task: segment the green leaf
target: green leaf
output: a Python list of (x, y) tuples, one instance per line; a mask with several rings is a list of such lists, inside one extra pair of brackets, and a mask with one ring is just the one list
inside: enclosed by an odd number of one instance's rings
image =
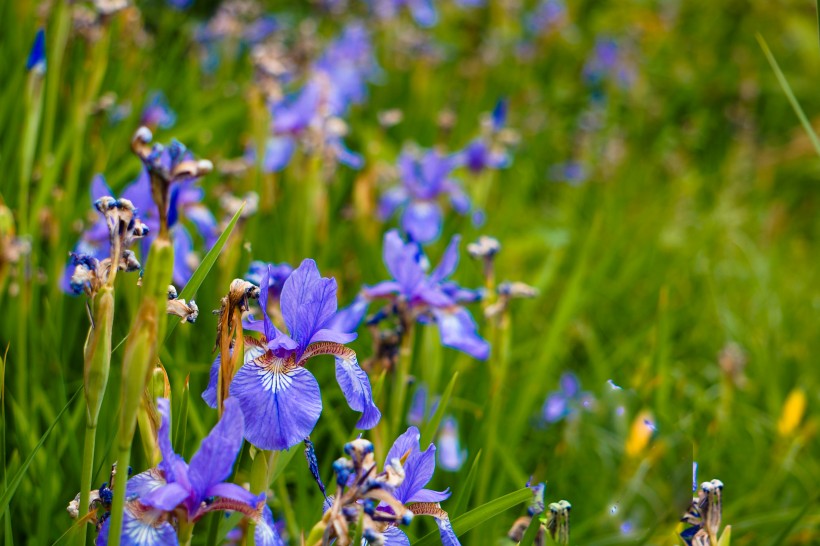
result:
[(820, 155), (820, 140), (817, 136), (807, 117), (803, 111), (790, 86), (768, 46), (761, 34), (757, 33), (756, 38), (775, 74), (782, 88), (800, 121), (807, 133), (818, 155)]
[(482, 452), (480, 449), (477, 453), (466, 479), (459, 488), (459, 493), (454, 504), (453, 514), (460, 514), (464, 511), (466, 507), (475, 484), (478, 473)]
[(538, 534), (541, 522), (539, 517), (535, 517), (531, 519), (531, 520), (518, 546), (530, 546), (534, 543), (535, 539)]
[[(500, 497), (464, 514), (461, 516), (451, 520), (454, 531), (458, 535), (462, 535), (482, 523), (517, 505), (529, 501), (532, 497), (532, 491), (526, 487), (521, 489)], [(440, 543), (440, 537), (438, 531), (434, 531), (416, 542), (416, 546), (435, 545)]]
[(731, 529), (732, 529), (731, 525), (727, 525), (724, 530), (718, 541), (717, 546), (730, 546), (731, 538)]
[(32, 451), (22, 464), (16, 473), (12, 478), (0, 498), (0, 518), (4, 515), (8, 507), (10, 501), (21, 482), (34, 458), (58, 423), (63, 415), (83, 390), (81, 386), (57, 415), (55, 419), (42, 436)]
[[(178, 299), (184, 299), (188, 301), (194, 296), (215, 263), (224, 246), (231, 234), (244, 208), (245, 204), (244, 202), (236, 212), (228, 225), (216, 242), (203, 259), (185, 287), (178, 295)], [(166, 331), (165, 340), (167, 341), (176, 326), (181, 321), (175, 320), (170, 323)]]
[(273, 468), (270, 472), (270, 483), (274, 483), (286, 468), (296, 453), (302, 451), (298, 449), (291, 449), (286, 451), (280, 451), (274, 456), (274, 460), (272, 464)]
[(190, 389), (189, 388), (189, 377), (186, 377), (182, 392), (180, 397), (181, 399), (180, 405), (178, 411), (178, 420), (175, 427), (174, 450), (178, 453), (183, 453), (187, 430), (187, 422), (189, 398)]
[(426, 446), (433, 442), (434, 438), (444, 414), (447, 410), (450, 398), (452, 394), (459, 374), (455, 372), (452, 377), (440, 400), (436, 411), (432, 418), (426, 423), (422, 431), (421, 438), (421, 446)]

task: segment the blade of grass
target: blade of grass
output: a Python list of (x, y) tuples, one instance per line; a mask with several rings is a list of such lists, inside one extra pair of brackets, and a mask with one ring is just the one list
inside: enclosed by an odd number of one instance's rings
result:
[(57, 415), (55, 419), (42, 436), (32, 451), (22, 464), (12, 479), (0, 498), (0, 518), (4, 515), (8, 507), (10, 501), (25, 475), (34, 458), (42, 447), (49, 436), (59, 422), (63, 415), (82, 391), (81, 386)]
[(820, 141), (795, 96), (788, 82), (780, 68), (775, 58), (771, 52), (765, 40), (760, 33), (756, 33), (756, 38), (775, 74), (786, 96), (809, 137), (816, 151), (820, 156)]
[(452, 377), (440, 400), (435, 413), (431, 419), (427, 422), (423, 428), (421, 438), (421, 445), (426, 446), (432, 443), (444, 415), (448, 408), (450, 398), (453, 392), (459, 373), (455, 372)]
[[(476, 508), (452, 520), (452, 526), (457, 535), (462, 535), (473, 528), (507, 510), (519, 504), (529, 501), (532, 497), (532, 491), (526, 487), (505, 495)], [(434, 531), (416, 542), (416, 546), (430, 546), (441, 543), (438, 531)]]
[(457, 514), (461, 514), (466, 507), (475, 484), (478, 473), (482, 452), (480, 449), (477, 453), (467, 477), (459, 489), (459, 494), (456, 499), (452, 513)]

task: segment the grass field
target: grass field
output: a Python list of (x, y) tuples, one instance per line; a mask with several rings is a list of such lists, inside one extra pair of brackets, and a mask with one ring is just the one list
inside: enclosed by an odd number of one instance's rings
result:
[[(379, 470), (394, 440), (412, 424), (419, 427), (423, 449), (435, 441), (438, 465), (428, 488), (453, 492), (441, 505), (462, 544), (514, 544), (507, 534), (531, 502), (530, 486), (544, 481), (546, 504), (566, 499), (572, 506), (569, 545), (683, 544), (681, 517), (691, 504), (693, 461), (700, 481), (723, 482), (722, 530), (730, 524), (733, 545), (820, 544), (820, 334), (820, 142), (812, 131), (820, 117), (818, 7), (808, 0), (626, 0), (347, 1), (277, 2), (178, 0), (71, 2), (0, 2), (0, 173), (0, 356), (2, 364), (2, 543), (7, 544), (82, 544), (101, 539), (138, 501), (118, 487), (78, 524), (65, 509), (78, 493), (108, 483), (112, 464), (126, 459), (136, 475), (164, 461), (157, 397), (170, 398), (173, 449), (190, 463), (221, 414), (226, 424), (206, 468), (240, 451), (232, 470), (212, 479), (247, 486), (265, 502), (224, 517), (219, 493), (198, 491), (190, 507), (147, 510), (158, 544), (220, 544), (237, 523), (239, 543), (276, 544), (259, 538), (268, 506), (280, 538), (290, 545), (322, 543), (323, 523), (345, 519), (333, 507), (323, 519), (323, 497), (303, 453), (307, 433), (315, 448), (317, 474), (340, 505), (334, 463), (358, 435), (372, 442)], [(235, 277), (263, 283), (257, 261), (297, 266), (308, 258), (337, 283), (338, 322), (316, 318), (304, 341), (293, 322), (318, 306), (306, 284), (297, 299), (286, 274), (267, 294), (267, 314), (299, 349), (267, 340), (272, 368), (250, 368), (273, 378), (266, 394), (232, 385), (216, 398), (240, 401), (246, 441), (230, 448), (228, 418), (238, 418), (237, 402), (215, 411), (202, 399), (216, 355), (231, 375), (246, 367), (235, 342), (259, 351), (241, 332), (242, 291), (221, 316), (216, 314)], [(141, 271), (88, 272), (69, 289), (70, 252), (108, 258), (109, 234), (93, 201), (106, 193), (131, 200), (151, 235), (138, 242), (120, 200), (103, 214), (133, 251)], [(419, 517), (402, 529), (413, 544), (437, 544), (442, 520), (385, 486)], [(350, 538), (333, 528), (338, 545), (358, 541), (368, 524), (397, 544), (395, 525), (366, 518), (354, 497), (349, 507)], [(183, 300), (195, 299), (200, 314), (193, 324), (163, 312), (171, 279)], [(451, 278), (470, 293), (433, 277), (453, 235), (460, 235), (460, 259)], [(425, 268), (425, 293), (373, 288)], [(302, 351), (320, 326), (334, 345), (303, 367)], [(501, 248), (494, 257), (472, 259), (467, 247), (483, 235), (496, 238)], [(364, 430), (356, 427), (371, 388), (382, 418)], [(172, 138), (212, 164), (176, 161)], [(158, 213), (157, 192), (170, 191), (169, 217)], [(313, 413), (318, 402), (324, 408), (314, 428), (296, 417)], [(402, 259), (390, 255), (390, 240), (404, 243)], [(316, 378), (322, 397), (312, 396), (306, 369)], [(356, 312), (362, 296), (371, 301), (364, 321)], [(279, 397), (267, 412), (253, 409), (273, 394)], [(148, 152), (158, 142), (168, 146), (160, 160)], [(336, 386), (343, 367), (354, 387)], [(534, 543), (538, 519), (520, 541)], [(250, 309), (259, 320), (260, 304), (250, 292)], [(151, 544), (125, 535), (121, 544)], [(415, 454), (402, 460), (410, 477)]]

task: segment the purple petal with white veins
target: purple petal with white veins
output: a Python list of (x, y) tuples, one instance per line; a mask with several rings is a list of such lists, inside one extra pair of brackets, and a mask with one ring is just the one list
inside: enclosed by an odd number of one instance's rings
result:
[(269, 357), (262, 357), (244, 365), (236, 374), (230, 388), (231, 395), (239, 400), (245, 419), (245, 438), (259, 449), (281, 450), (295, 446), (311, 433), (322, 411), (322, 402), (318, 383), (311, 373), (301, 367), (285, 369), (282, 360)]
[(255, 521), (256, 525), (254, 536), (254, 541), (257, 546), (285, 546), (284, 542), (277, 531), (269, 506), (264, 506), (260, 517)]
[[(125, 546), (178, 546), (179, 544), (176, 531), (168, 521), (157, 523), (149, 518), (137, 518), (127, 504), (123, 513), (123, 524), (120, 545)], [(107, 546), (108, 542), (111, 518), (106, 518), (101, 527), (95, 543), (96, 546)]]
[(207, 496), (206, 491), (214, 485), (220, 483), (230, 476), (235, 460), (242, 446), (243, 438), (244, 421), (242, 411), (237, 400), (229, 398), (224, 401), (224, 409), (222, 417), (202, 442), (199, 449), (191, 458), (188, 475), (198, 502)]
[(444, 519), (436, 518), (436, 522), (439, 528), (441, 540), (443, 546), (460, 546), (460, 543), (453, 529), (449, 519)]
[(449, 309), (432, 309), (440, 332), (441, 342), (445, 346), (460, 350), (480, 360), (485, 360), (489, 357), (490, 348), (488, 343), (477, 333), (477, 325), (468, 311), (460, 306)]
[(167, 483), (161, 472), (156, 468), (151, 468), (132, 477), (127, 481), (126, 490), (126, 499), (139, 498), (163, 486)]
[[(417, 451), (410, 454), (405, 461), (404, 465), (405, 479), (398, 487), (395, 494), (396, 498), (405, 503), (410, 502), (422, 502), (419, 497), (424, 498), (428, 492), (422, 493), (424, 487), (431, 480), (435, 470), (436, 458), (436, 448), (434, 444), (432, 444), (424, 451)], [(449, 493), (445, 492), (445, 498), (449, 497)], [(431, 491), (428, 493), (435, 493)]]
[(327, 322), (334, 316), (337, 308), (336, 291), (336, 281), (332, 278), (322, 278), (314, 260), (306, 259), (300, 265), (285, 282), (280, 300), (282, 315), (289, 332), (291, 338), (296, 341), (300, 349), (297, 353), (297, 358), (302, 355), (300, 351), (305, 349), (316, 332), (324, 327)]
[(443, 223), (443, 218), (441, 208), (437, 203), (430, 201), (412, 201), (404, 211), (402, 215), (401, 222), (402, 227), (412, 240), (422, 244), (430, 243), (438, 238), (441, 234)]
[(385, 541), (384, 542), (384, 546), (410, 546), (410, 542), (409, 539), (405, 533), (397, 527), (393, 526), (389, 526), (383, 533)]

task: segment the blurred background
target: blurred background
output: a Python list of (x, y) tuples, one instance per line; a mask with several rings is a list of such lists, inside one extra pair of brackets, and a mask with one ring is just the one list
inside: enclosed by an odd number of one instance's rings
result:
[[(462, 258), (455, 277), (464, 287), (482, 287), (482, 264), (469, 259), (464, 246), (485, 234), (500, 240), (495, 278), (533, 285), (536, 298), (511, 302), (501, 328), (472, 309), (494, 352), (486, 363), (440, 345), (432, 328), (415, 339), (411, 393), (441, 394), (459, 371), (447, 412), (458, 425), (463, 461), (437, 469), (433, 489), (469, 487), (465, 498), (442, 504), (453, 516), (536, 481), (547, 481), (546, 500), (568, 499), (572, 508), (572, 544), (673, 544), (692, 491), (692, 461), (699, 463), (698, 481), (719, 478), (724, 484), (724, 519), (737, 545), (820, 543), (820, 443), (818, 437), (820, 326), (820, 162), (756, 36), (764, 38), (813, 127), (818, 127), (820, 55), (816, 6), (811, 0), (653, 0), (594, 1), (456, 0), (264, 2), (203, 0), (62, 2), (1, 3), (0, 100), (0, 353), (3, 365), (3, 543), (52, 544), (72, 525), (64, 507), (79, 490), (84, 406), (68, 402), (82, 384), (82, 350), (88, 325), (85, 298), (65, 293), (68, 256), (96, 218), (88, 191), (99, 173), (117, 195), (137, 178), (142, 165), (128, 147), (137, 126), (151, 126), (158, 143), (175, 138), (217, 168), (201, 181), (196, 206), (205, 208), (218, 225), (213, 232), (202, 231), (201, 209), (191, 209), (178, 220), (188, 233), (182, 284), (243, 200), (250, 204), (196, 297), (201, 313), (198, 322), (179, 326), (161, 354), (174, 394), (190, 388), (185, 456), (192, 454), (217, 417), (199, 397), (208, 380), (219, 299), (254, 259), (296, 265), (308, 256), (339, 281), (339, 306), (349, 305), (362, 286), (390, 278), (381, 259), (383, 233), (402, 224), (396, 215), (379, 216), (380, 207), (400, 178), (398, 156), (427, 148), (452, 155), (487, 137), (507, 159), (497, 165), (461, 166), (453, 173), (470, 199), (469, 211), (444, 203), (442, 235), (424, 249), (436, 264), (452, 234), (462, 234)], [(321, 515), (321, 498), (298, 452), (272, 490), (271, 505), (294, 545)], [(331, 411), (345, 405), (329, 363), (311, 368), (323, 388), (325, 412), (312, 436), (326, 482), (343, 443), (354, 437), (355, 413)], [(297, 98), (320, 67), (355, 67), (350, 94), (302, 119)], [(99, 430), (95, 485), (108, 479), (116, 430), (117, 388), (109, 388)], [(501, 512), (460, 538), (463, 544), (501, 544), (524, 505)], [(124, 337), (140, 296), (135, 277), (119, 281), (114, 343)], [(45, 67), (26, 65), (40, 28), (45, 29)], [(363, 327), (354, 346), (362, 363), (373, 356), (372, 332)], [(57, 424), (23, 474), (17, 473), (55, 419)], [(118, 385), (121, 353), (114, 352), (110, 385)], [(419, 538), (435, 528), (415, 521), (409, 536)], [(499, 100), (508, 114), (498, 125)]]

